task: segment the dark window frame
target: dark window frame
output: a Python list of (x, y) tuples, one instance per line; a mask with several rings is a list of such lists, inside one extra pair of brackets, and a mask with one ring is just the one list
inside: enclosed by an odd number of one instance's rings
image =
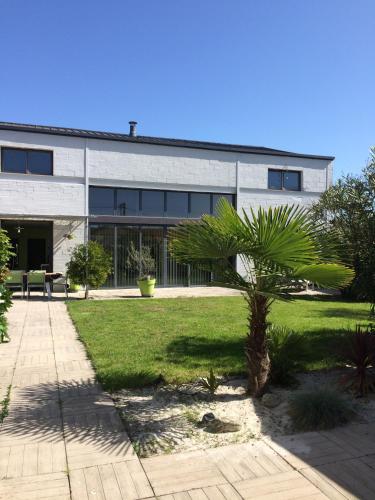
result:
[[(274, 169), (268, 169), (268, 189), (278, 191), (293, 191), (297, 192), (302, 191), (302, 171), (298, 170), (294, 170)], [(294, 189), (286, 188), (284, 178), (285, 174), (289, 174), (292, 173), (298, 174), (298, 189)], [(270, 172), (274, 172), (281, 173), (281, 188), (270, 187), (269, 174)]]
[[(187, 217), (174, 217), (178, 219), (198, 219), (201, 217), (192, 217), (191, 212), (192, 205), (191, 202), (191, 194), (205, 194), (210, 196), (210, 214), (214, 216), (214, 196), (232, 196), (232, 205), (236, 210), (237, 204), (237, 199), (235, 193), (222, 193), (202, 191), (184, 191), (164, 189), (150, 189), (140, 188), (120, 187), (106, 186), (90, 185), (89, 190), (93, 188), (98, 189), (112, 189), (114, 192), (113, 201), (114, 199), (113, 210), (113, 217), (128, 217), (126, 216), (119, 216), (116, 214), (117, 204), (117, 194), (118, 190), (124, 189), (138, 191), (138, 215), (128, 216), (131, 217), (148, 218), (152, 217), (174, 219), (168, 215), (167, 193), (171, 192), (176, 193), (184, 193), (188, 195), (188, 208)], [(160, 216), (149, 216), (143, 215), (143, 191), (155, 191), (164, 193), (164, 213)], [(89, 215), (98, 217), (99, 215), (108, 216), (108, 214), (95, 214), (90, 211)], [(90, 198), (89, 200), (89, 208), (90, 206)]]
[[(29, 148), (22, 148), (3, 146), (1, 149), (1, 173), (13, 173), (25, 175), (33, 175), (54, 176), (54, 151), (52, 150), (37, 149)], [(25, 172), (7, 172), (4, 168), (4, 150), (21, 151), (26, 152), (26, 167)], [(51, 160), (51, 173), (45, 174), (30, 172), (28, 168), (28, 162), (29, 164), (28, 155), (29, 152), (44, 153), (49, 153)]]

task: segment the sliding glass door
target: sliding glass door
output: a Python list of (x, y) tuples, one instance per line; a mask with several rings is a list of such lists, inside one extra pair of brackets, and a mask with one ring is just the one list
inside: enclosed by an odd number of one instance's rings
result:
[(113, 261), (113, 271), (104, 286), (109, 287), (136, 287), (139, 271), (128, 261), (129, 251), (132, 246), (137, 251), (148, 247), (155, 262), (155, 275), (158, 286), (178, 286), (203, 285), (210, 281), (210, 273), (193, 268), (176, 262), (168, 251), (167, 227), (155, 226), (133, 226), (121, 224), (90, 224), (90, 239), (97, 241), (111, 254)]

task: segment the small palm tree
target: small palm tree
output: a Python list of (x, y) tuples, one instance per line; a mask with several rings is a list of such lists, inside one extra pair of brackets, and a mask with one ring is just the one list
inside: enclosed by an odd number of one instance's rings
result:
[[(336, 262), (333, 248), (327, 241), (321, 242), (322, 229), (311, 217), (307, 209), (291, 206), (271, 208), (267, 211), (261, 208), (256, 212), (251, 209), (249, 215), (243, 211), (243, 219), (224, 198), (218, 202), (217, 216), (204, 215), (200, 221), (185, 221), (170, 230), (170, 250), (177, 261), (194, 265), (213, 272), (215, 277), (213, 285), (230, 288), (242, 291), (249, 308), (249, 329), (245, 346), (245, 350), (248, 372), (248, 390), (249, 394), (259, 397), (264, 393), (270, 370), (270, 361), (268, 355), (266, 333), (268, 324), (267, 319), (272, 304), (276, 299), (287, 300), (291, 298), (290, 292), (295, 291), (301, 280), (308, 280), (328, 288), (336, 288), (347, 285), (353, 279), (353, 272), (348, 268)], [(233, 263), (235, 256), (239, 256), (245, 272), (238, 273)]]

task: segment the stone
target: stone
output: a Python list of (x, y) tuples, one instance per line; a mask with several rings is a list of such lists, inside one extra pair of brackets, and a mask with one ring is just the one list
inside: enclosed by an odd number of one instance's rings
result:
[(234, 422), (227, 420), (223, 420), (216, 418), (212, 420), (205, 426), (205, 430), (206, 432), (215, 433), (222, 433), (237, 432), (240, 430), (241, 426), (238, 424)]
[(204, 414), (201, 420), (201, 424), (204, 425), (206, 425), (211, 422), (215, 420), (215, 415), (211, 412), (209, 413)]
[(274, 408), (278, 406), (281, 402), (281, 398), (279, 395), (272, 393), (267, 393), (265, 394), (264, 394), (261, 400), (264, 406), (268, 408)]

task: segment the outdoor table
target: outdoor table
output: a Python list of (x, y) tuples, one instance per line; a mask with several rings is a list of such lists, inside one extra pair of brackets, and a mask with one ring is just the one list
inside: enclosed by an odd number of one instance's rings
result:
[[(51, 290), (51, 284), (54, 280), (59, 278), (63, 276), (63, 274), (58, 272), (47, 273), (46, 271), (45, 276), (45, 285), (47, 293), (47, 294), (49, 301), (52, 297)], [(24, 273), (23, 278), (24, 286), (25, 290), (27, 286), (27, 273)]]

